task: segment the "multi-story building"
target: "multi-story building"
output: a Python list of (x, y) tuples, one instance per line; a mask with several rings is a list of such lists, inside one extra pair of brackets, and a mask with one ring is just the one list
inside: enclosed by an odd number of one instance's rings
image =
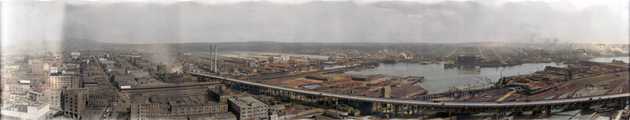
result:
[(81, 68), (81, 64), (65, 63), (67, 64), (63, 64), (59, 67), (51, 67), (49, 71), (48, 78), (48, 82), (50, 90), (51, 89), (74, 88), (80, 88), (82, 84), (80, 80)]
[(204, 103), (201, 103), (201, 100), (198, 100), (198, 102), (185, 102), (169, 101), (168, 106), (169, 104), (170, 110), (170, 114), (173, 115), (189, 115), (208, 114), (219, 113), (223, 113), (228, 111), (228, 107), (227, 104), (224, 104), (213, 101), (208, 101)]
[(238, 94), (234, 93), (229, 90), (223, 85), (214, 85), (208, 87), (208, 95), (210, 99), (217, 101), (220, 103), (224, 103), (227, 104), (228, 102), (228, 98), (235, 96), (238, 96)]
[(50, 108), (52, 109), (59, 110), (61, 109), (60, 98), (61, 98), (60, 94), (61, 96), (61, 91), (47, 91), (43, 94), (45, 94), (48, 99), (49, 97)]
[(81, 114), (85, 111), (86, 107), (87, 94), (85, 89), (78, 88), (74, 88), (70, 89), (66, 88), (61, 91), (60, 99), (60, 103), (62, 112), (65, 116), (70, 116), (76, 119), (81, 119)]
[(12, 94), (27, 94), (30, 90), (31, 92), (31, 81), (29, 80), (18, 80), (18, 84), (13, 84), (8, 86), (8, 91)]
[(42, 120), (46, 119), (47, 113), (51, 112), (50, 111), (49, 106), (48, 104), (39, 104), (35, 105), (13, 105), (9, 107), (4, 107), (0, 112), (0, 119), (5, 120), (5, 119), (12, 120)]
[[(49, 74), (47, 83), (49, 88), (45, 95), (49, 97), (51, 105), (50, 108), (55, 109), (61, 109), (61, 104), (60, 100), (61, 94), (62, 89), (72, 89), (81, 88), (82, 84), (79, 74), (75, 72), (66, 71), (62, 69), (52, 68), (50, 74)], [(73, 68), (73, 70), (77, 70), (75, 69)], [(66, 72), (61, 72), (64, 71)]]
[(79, 88), (81, 83), (80, 84), (79, 76), (71, 75), (59, 75), (57, 76), (49, 76), (48, 82), (50, 90), (51, 89), (61, 89), (65, 87), (70, 88)]
[(215, 114), (220, 113), (224, 113), (228, 112), (228, 105), (225, 103), (221, 103), (213, 101), (208, 101), (199, 97), (182, 97), (178, 96), (178, 98), (167, 98), (171, 100), (166, 103), (162, 103), (158, 102), (141, 104), (133, 104), (131, 107), (131, 120), (147, 120), (156, 118), (169, 119), (174, 119), (182, 117), (197, 115)]
[(92, 88), (85, 88), (87, 91), (87, 106), (92, 107), (105, 107), (110, 106), (118, 99), (116, 95), (117, 94), (111, 94), (117, 92), (109, 89), (99, 88), (90, 87)]
[(228, 98), (229, 104), (229, 110), (233, 112), (237, 116), (239, 120), (264, 120), (269, 119), (269, 106), (266, 104), (250, 96), (236, 96)]

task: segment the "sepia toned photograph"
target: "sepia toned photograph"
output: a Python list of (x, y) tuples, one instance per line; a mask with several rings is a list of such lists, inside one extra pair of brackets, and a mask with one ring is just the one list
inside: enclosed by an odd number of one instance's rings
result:
[(0, 120), (6, 120), (630, 120), (630, 0), (0, 0)]

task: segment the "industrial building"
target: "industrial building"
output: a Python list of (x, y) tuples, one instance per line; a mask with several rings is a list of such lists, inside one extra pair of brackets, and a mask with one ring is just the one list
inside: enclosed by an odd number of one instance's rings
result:
[[(216, 101), (210, 98), (206, 92), (199, 93), (195, 93), (191, 91), (174, 91), (175, 92), (181, 95), (175, 95), (175, 93), (166, 94), (150, 93), (144, 93), (148, 97), (133, 101), (132, 100), (131, 111), (131, 120), (142, 120), (156, 118), (176, 119), (202, 115), (228, 113), (228, 105), (226, 102), (222, 102)], [(168, 93), (173, 91), (169, 91)]]
[(132, 105), (131, 110), (132, 108), (132, 120), (149, 120), (153, 118), (171, 118), (184, 117), (194, 115), (201, 115), (210, 114), (225, 113), (228, 111), (227, 104), (223, 104), (215, 102), (209, 102), (204, 104), (190, 104), (186, 103), (180, 104), (138, 104)]
[(229, 102), (229, 107), (230, 111), (234, 112), (235, 114), (238, 118), (238, 120), (254, 120), (269, 119), (269, 106), (266, 104), (250, 96), (244, 96), (236, 97), (237, 96), (228, 98)]
[(456, 64), (461, 65), (479, 65), (481, 62), (482, 58), (479, 56), (465, 55), (462, 55), (458, 56), (456, 60)]

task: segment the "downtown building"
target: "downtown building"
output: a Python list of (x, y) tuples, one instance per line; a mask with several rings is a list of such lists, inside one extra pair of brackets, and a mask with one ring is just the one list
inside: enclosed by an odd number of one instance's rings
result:
[(49, 71), (47, 83), (48, 85), (48, 90), (44, 92), (46, 96), (49, 97), (50, 101), (50, 108), (60, 110), (61, 108), (61, 95), (62, 90), (66, 89), (70, 89), (81, 88), (81, 82), (80, 75), (76, 72), (78, 72), (78, 66), (74, 64), (73, 64), (62, 67), (58, 68), (59, 67), (52, 67)]
[(86, 109), (87, 99), (88, 95), (85, 88), (66, 88), (61, 91), (60, 100), (61, 111), (64, 116), (69, 116), (74, 119), (80, 119), (82, 118), (82, 114)]

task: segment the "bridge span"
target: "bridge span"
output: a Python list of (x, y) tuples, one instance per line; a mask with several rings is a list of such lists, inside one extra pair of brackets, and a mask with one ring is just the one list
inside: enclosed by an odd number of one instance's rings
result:
[(368, 111), (361, 110), (364, 112), (376, 112), (412, 114), (423, 111), (452, 112), (462, 113), (473, 112), (518, 112), (522, 111), (545, 112), (549, 113), (553, 109), (578, 109), (588, 107), (594, 105), (612, 105), (622, 107), (630, 98), (630, 93), (574, 98), (531, 101), (492, 102), (440, 102), (413, 100), (392, 99), (357, 96), (329, 93), (289, 88), (236, 79), (203, 73), (190, 73), (197, 77), (214, 79), (229, 83), (236, 85), (245, 90), (250, 90), (253, 92), (275, 96), (286, 97), (293, 99), (311, 102), (316, 102), (319, 104), (332, 100), (336, 102), (343, 101), (353, 104), (361, 105), (358, 107), (364, 107), (364, 105), (369, 105)]
[(199, 89), (207, 89), (208, 86), (216, 85), (218, 84), (222, 84), (219, 82), (201, 82), (197, 83), (190, 83), (174, 84), (168, 83), (170, 84), (161, 84), (145, 86), (126, 88), (120, 88), (118, 89), (122, 92), (129, 93), (139, 93), (154, 92), (167, 91), (180, 90)]

